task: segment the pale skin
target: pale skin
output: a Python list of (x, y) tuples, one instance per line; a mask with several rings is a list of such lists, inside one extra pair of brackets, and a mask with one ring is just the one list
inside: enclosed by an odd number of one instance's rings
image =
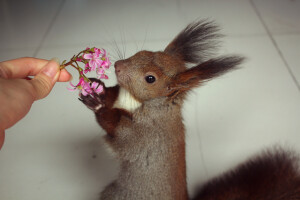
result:
[[(46, 97), (50, 93), (56, 82), (63, 82), (70, 81), (71, 75), (65, 70), (59, 70), (59, 63), (54, 60), (48, 60), (33, 58), (19, 58), (17, 59), (1, 62), (0, 63), (0, 149), (2, 148), (5, 137), (5, 130), (11, 127), (24, 117), (29, 111), (32, 105), (35, 101)], [(27, 76), (33, 77), (32, 80), (26, 80)]]

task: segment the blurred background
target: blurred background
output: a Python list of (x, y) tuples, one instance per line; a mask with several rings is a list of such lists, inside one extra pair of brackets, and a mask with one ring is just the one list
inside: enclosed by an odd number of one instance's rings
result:
[[(27, 56), (49, 59), (57, 57), (62, 61), (71, 57), (88, 46), (104, 48), (110, 53), (112, 61), (117, 61), (116, 44), (127, 58), (142, 49), (157, 51), (162, 49), (189, 23), (198, 19), (208, 18), (217, 22), (226, 36), (222, 41), (222, 47), (215, 54), (229, 54), (234, 53), (246, 56), (247, 60), (240, 69), (210, 82), (191, 93), (183, 109), (186, 129), (188, 187), (191, 195), (197, 186), (233, 167), (261, 151), (276, 145), (294, 149), (300, 153), (300, 42), (300, 0), (294, 0), (138, 0), (109, 0), (105, 1), (89, 0), (0, 0), (0, 61)], [(51, 94), (46, 98), (35, 103), (27, 116), (13, 127), (7, 131), (5, 144), (0, 153), (0, 200), (33, 200), (37, 199), (50, 200), (96, 200), (100, 192), (118, 173), (118, 164), (105, 150), (101, 142), (104, 132), (96, 123), (93, 113), (77, 100), (78, 94), (67, 90), (68, 83), (57, 83)], [(116, 84), (113, 67), (111, 67), (107, 86)], [(75, 76), (77, 72), (70, 70)]]

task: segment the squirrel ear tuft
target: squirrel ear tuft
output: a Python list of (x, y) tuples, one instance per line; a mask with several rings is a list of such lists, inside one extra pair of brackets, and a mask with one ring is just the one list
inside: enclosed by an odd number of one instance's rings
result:
[(229, 56), (225, 57), (221, 57), (213, 59), (211, 59), (207, 61), (178, 74), (174, 79), (174, 81), (170, 84), (168, 88), (169, 92), (169, 96), (187, 91), (202, 84), (203, 83), (212, 79), (213, 78), (220, 76), (229, 71), (237, 68), (239, 64), (243, 62), (244, 58), (239, 56)]
[(187, 63), (191, 63), (196, 64), (203, 62), (210, 56), (218, 45), (216, 39), (220, 38), (221, 34), (219, 34), (219, 28), (214, 22), (206, 20), (202, 20), (200, 21), (194, 22), (190, 24), (176, 36), (174, 40), (165, 48), (164, 52), (170, 55), (178, 57)]

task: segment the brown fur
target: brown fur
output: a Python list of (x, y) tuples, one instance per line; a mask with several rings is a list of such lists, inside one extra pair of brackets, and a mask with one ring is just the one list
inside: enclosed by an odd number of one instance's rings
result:
[[(191, 24), (178, 35), (167, 47), (164, 51), (158, 52), (142, 51), (127, 59), (115, 62), (115, 69), (118, 82), (117, 86), (109, 88), (104, 87), (105, 93), (99, 95), (81, 96), (81, 101), (95, 112), (96, 118), (101, 127), (107, 132), (106, 141), (115, 153), (117, 158), (120, 162), (120, 172), (117, 179), (105, 188), (101, 195), (101, 199), (150, 199), (179, 200), (188, 199), (186, 180), (185, 145), (185, 132), (182, 120), (181, 108), (187, 92), (196, 87), (237, 67), (244, 59), (238, 56), (231, 56), (206, 59), (215, 43), (213, 39), (220, 36), (215, 30), (219, 30), (215, 25), (205, 21), (199, 21)], [(229, 200), (256, 199), (270, 199), (275, 196), (285, 194), (292, 199), (299, 198), (299, 174), (293, 167), (293, 159), (285, 158), (289, 155), (277, 152), (256, 159), (243, 166), (239, 167), (236, 171), (219, 179), (214, 180), (202, 188), (195, 199), (225, 199)], [(151, 83), (147, 82), (148, 75), (154, 77), (155, 81)], [(268, 182), (277, 181), (270, 187), (264, 187)], [(194, 63), (195, 67), (187, 68), (186, 63)], [(283, 173), (291, 173), (284, 177)], [(280, 187), (289, 182), (288, 186)], [(116, 102), (122, 102), (116, 106)], [(280, 198), (285, 200), (289, 198)]]
[(256, 200), (296, 200), (300, 199), (300, 178), (298, 161), (299, 163), (299, 157), (295, 155), (295, 153), (282, 150), (282, 149), (271, 150), (265, 152), (261, 155), (252, 159), (220, 177), (215, 178), (200, 188), (198, 195), (193, 199), (198, 200), (216, 200), (214, 199), (223, 200), (231, 199)]

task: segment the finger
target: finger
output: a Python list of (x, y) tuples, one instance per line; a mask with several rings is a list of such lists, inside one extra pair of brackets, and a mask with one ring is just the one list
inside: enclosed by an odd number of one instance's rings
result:
[(46, 64), (44, 68), (41, 69), (40, 73), (39, 73), (30, 81), (28, 81), (32, 84), (33, 88), (33, 94), (36, 100), (46, 97), (49, 94), (53, 87), (55, 83), (58, 80), (59, 74), (60, 76), (59, 63), (53, 59)]
[(34, 58), (26, 57), (25, 58), (21, 58), (7, 61), (3, 62), (0, 63), (0, 77), (7, 78), (23, 78), (29, 76), (33, 76), (39, 73), (42, 68), (50, 61), (47, 60)]
[(66, 82), (71, 80), (72, 79), (72, 75), (67, 71), (68, 70), (62, 69), (58, 80), (60, 82)]
[(5, 138), (5, 134), (4, 130), (2, 130), (4, 131), (0, 130), (0, 151), (4, 143)]
[[(33, 76), (37, 74), (49, 61), (48, 60), (33, 58), (25, 57), (27, 58), (21, 58), (7, 61), (0, 63), (0, 77), (7, 78), (23, 78), (29, 76)], [(72, 76), (67, 70), (63, 69), (58, 81), (61, 82), (71, 81)]]

